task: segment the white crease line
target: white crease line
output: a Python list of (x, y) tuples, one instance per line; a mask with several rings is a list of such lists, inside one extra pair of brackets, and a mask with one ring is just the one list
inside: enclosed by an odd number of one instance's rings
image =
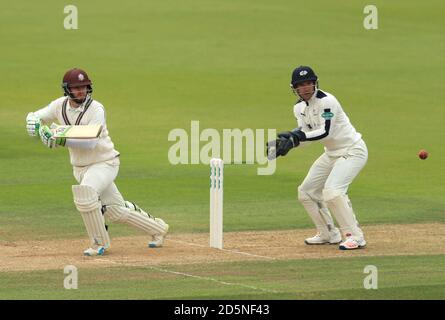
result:
[(232, 250), (226, 249), (221, 249), (219, 250), (226, 251), (233, 253), (241, 254), (255, 257), (264, 258), (272, 260), (276, 260), (276, 258), (272, 257), (259, 255), (247, 253), (245, 252)]
[[(227, 252), (239, 254), (256, 257), (261, 258), (269, 259), (272, 260), (276, 260), (276, 258), (267, 256), (258, 255), (245, 252), (227, 249), (215, 249), (218, 250), (225, 251)], [(193, 246), (203, 247), (205, 248), (209, 248), (208, 246), (192, 243), (187, 242), (179, 240), (174, 240), (170, 239), (167, 241), (172, 242), (176, 242), (185, 244)]]
[(232, 283), (215, 279), (213, 278), (199, 276), (165, 269), (157, 268), (152, 266), (144, 265), (145, 264), (140, 265), (133, 263), (122, 263), (111, 260), (97, 258), (96, 261), (110, 262), (115, 264), (127, 266), (140, 267), (148, 268), (156, 271), (161, 272), (184, 276), (186, 277), (195, 278), (201, 280), (212, 281), (220, 284), (232, 286), (238, 286), (259, 291), (267, 292), (272, 293), (279, 293), (278, 291), (265, 289), (238, 283)]

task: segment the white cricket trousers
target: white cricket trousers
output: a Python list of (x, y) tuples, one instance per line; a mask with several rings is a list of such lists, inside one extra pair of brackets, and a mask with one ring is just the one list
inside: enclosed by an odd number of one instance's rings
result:
[(365, 141), (361, 140), (354, 144), (342, 157), (331, 157), (324, 153), (314, 162), (302, 184), (298, 188), (300, 194), (304, 192), (314, 201), (319, 202), (325, 202), (330, 200), (336, 196), (342, 195), (346, 195), (348, 190), (349, 186), (365, 165), (368, 157), (368, 153)]
[(119, 169), (120, 161), (118, 157), (114, 158), (114, 159), (103, 162), (93, 164), (89, 166), (81, 167), (73, 167), (73, 172), (74, 176), (80, 185), (87, 185), (96, 190), (99, 195), (102, 205), (116, 205), (125, 206), (125, 202), (121, 194), (117, 188), (114, 182), (117, 176)]

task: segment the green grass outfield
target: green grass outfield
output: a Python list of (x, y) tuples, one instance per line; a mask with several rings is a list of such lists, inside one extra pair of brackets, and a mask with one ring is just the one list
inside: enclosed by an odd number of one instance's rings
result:
[[(249, 1), (245, 0), (211, 1), (74, 1), (79, 10), (79, 30), (63, 29), (64, 5), (57, 0), (33, 2), (17, 0), (0, 11), (0, 36), (2, 40), (0, 75), (0, 241), (67, 239), (85, 238), (85, 232), (72, 200), (71, 185), (75, 183), (66, 150), (50, 150), (26, 134), (24, 116), (61, 95), (60, 83), (64, 72), (75, 65), (87, 69), (94, 83), (94, 97), (106, 107), (108, 128), (116, 147), (122, 153), (120, 173), (116, 182), (125, 197), (169, 221), (172, 233), (208, 232), (208, 165), (171, 165), (166, 157), (172, 142), (167, 141), (168, 132), (176, 127), (190, 131), (190, 121), (199, 120), (202, 128), (275, 128), (285, 130), (295, 127), (292, 110), (295, 99), (288, 88), (292, 69), (300, 64), (312, 65), (319, 75), (321, 88), (336, 95), (358, 131), (362, 133), (369, 149), (369, 163), (350, 188), (350, 195), (361, 224), (377, 224), (445, 222), (443, 123), (445, 116), (442, 94), (445, 70), (445, 26), (443, 22), (444, 2), (438, 0), (428, 1), (419, 6), (417, 1), (373, 1), (379, 11), (379, 30), (363, 29), (363, 9), (369, 1)], [(259, 271), (252, 279), (242, 274), (240, 265), (208, 265), (208, 272), (217, 275), (221, 267), (233, 271), (227, 277), (234, 282), (271, 288), (282, 293), (260, 293), (249, 290), (210, 286), (204, 281), (159, 276), (156, 281), (139, 281), (138, 275), (157, 273), (143, 268), (110, 268), (104, 276), (114, 280), (104, 283), (96, 280), (99, 270), (87, 270), (81, 289), (75, 292), (61, 291), (61, 270), (24, 273), (1, 273), (0, 299), (56, 297), (53, 290), (59, 290), (60, 298), (275, 298), (443, 298), (445, 275), (438, 273), (444, 257), (379, 258), (380, 263), (391, 266), (392, 273), (382, 277), (381, 290), (363, 291), (361, 270), (372, 258), (358, 258), (327, 261), (340, 267), (335, 272), (346, 272), (352, 262), (356, 276), (329, 285), (327, 292), (322, 260), (276, 261), (272, 269), (283, 278), (262, 278)], [(226, 231), (262, 230), (281, 230), (312, 227), (310, 220), (296, 200), (296, 188), (323, 149), (315, 144), (279, 159), (276, 173), (271, 176), (256, 176), (256, 166), (230, 166), (225, 169), (224, 219)], [(134, 231), (124, 226), (113, 225), (113, 235), (133, 235)], [(245, 268), (258, 271), (269, 268), (267, 264), (246, 262)], [(420, 269), (432, 276), (423, 282), (410, 271)], [(431, 156), (424, 162), (415, 155), (421, 149), (429, 150)], [(179, 293), (173, 283), (183, 283), (188, 293)], [(157, 297), (149, 289), (151, 285), (163, 288)], [(298, 276), (305, 278), (300, 292)], [(128, 285), (136, 279), (141, 286)]]
[[(63, 288), (64, 276), (62, 270), (55, 270), (31, 272), (10, 272), (0, 274), (0, 296), (15, 299), (190, 299), (389, 299), (444, 299), (445, 279), (443, 275), (445, 260), (443, 256), (403, 256), (399, 257), (379, 257), (328, 259), (315, 259), (266, 262), (221, 263), (207, 265), (204, 269), (202, 265), (142, 267), (116, 267), (105, 269), (79, 269), (78, 274), (78, 290), (67, 290)], [(365, 289), (363, 284), (366, 276), (363, 271), (366, 265), (375, 265), (378, 269), (378, 289)]]

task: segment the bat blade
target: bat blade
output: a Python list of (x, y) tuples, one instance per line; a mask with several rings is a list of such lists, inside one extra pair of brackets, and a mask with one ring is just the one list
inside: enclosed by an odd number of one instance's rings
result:
[(100, 134), (102, 130), (102, 125), (58, 125), (54, 124), (50, 126), (56, 138), (60, 137), (74, 139), (86, 139), (97, 138)]

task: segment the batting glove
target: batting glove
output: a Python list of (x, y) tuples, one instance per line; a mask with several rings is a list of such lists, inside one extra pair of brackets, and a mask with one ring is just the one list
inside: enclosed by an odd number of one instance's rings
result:
[(41, 126), (39, 130), (39, 134), (43, 144), (49, 148), (54, 148), (60, 146), (65, 146), (66, 140), (66, 138), (62, 138), (60, 137), (56, 138), (53, 133), (48, 126)]
[(29, 136), (39, 136), (39, 130), (41, 126), (41, 123), (39, 118), (34, 115), (32, 112), (28, 114), (26, 120), (26, 125), (27, 131)]

